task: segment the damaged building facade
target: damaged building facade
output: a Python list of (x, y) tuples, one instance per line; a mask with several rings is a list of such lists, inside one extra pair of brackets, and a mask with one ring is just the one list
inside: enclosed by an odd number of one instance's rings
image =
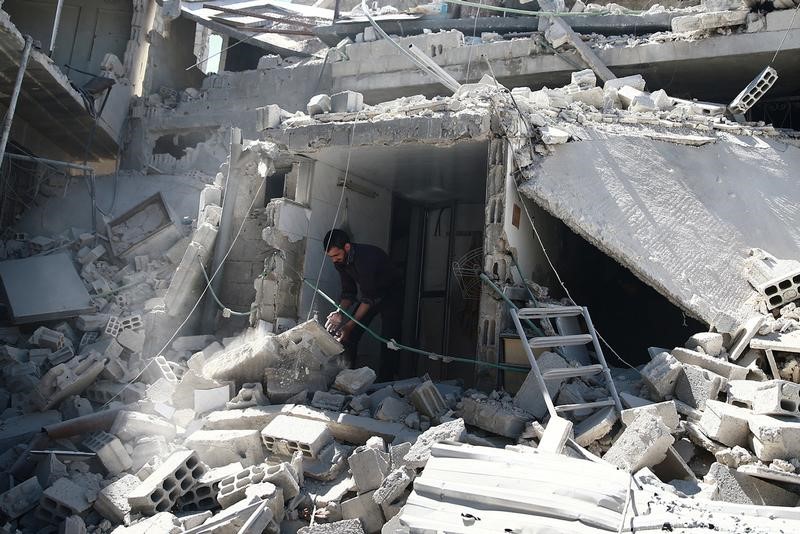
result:
[[(184, 1), (4, 0), (0, 16), (5, 122), (1, 218), (3, 229), (0, 422), (0, 528), (8, 532), (286, 532), (291, 534), (496, 531), (607, 532), (675, 531), (788, 532), (800, 525), (800, 262), (797, 113), (800, 18), (797, 5), (723, 0), (656, 5), (486, 1), (368, 6), (360, 2)], [(326, 256), (322, 236), (335, 227), (384, 250), (403, 275), (401, 337), (386, 340), (379, 320), (370, 324), (352, 369), (341, 356), (344, 347), (322, 326), (340, 299), (340, 278)], [(387, 353), (407, 363), (408, 374), (380, 383), (374, 372)]]

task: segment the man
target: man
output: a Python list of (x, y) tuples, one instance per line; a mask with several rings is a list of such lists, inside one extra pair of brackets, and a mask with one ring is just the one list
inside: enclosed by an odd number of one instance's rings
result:
[[(340, 300), (341, 309), (346, 310), (361, 324), (368, 326), (377, 315), (381, 315), (382, 325), (381, 332), (382, 338), (399, 340), (402, 317), (402, 273), (392, 265), (387, 254), (379, 248), (371, 245), (352, 243), (346, 232), (335, 228), (324, 236), (323, 243), (326, 254), (332, 261), (340, 276), (342, 290)], [(341, 313), (337, 311), (329, 314), (326, 327), (344, 346), (349, 365), (354, 365), (357, 354), (357, 347), (365, 330)], [(398, 359), (410, 357), (391, 350), (383, 345), (378, 375), (378, 381), (393, 380), (399, 370)]]

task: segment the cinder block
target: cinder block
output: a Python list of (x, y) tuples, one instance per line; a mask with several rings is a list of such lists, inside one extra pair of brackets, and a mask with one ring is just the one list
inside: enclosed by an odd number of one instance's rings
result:
[(755, 414), (762, 414), (789, 416), (797, 418), (800, 417), (800, 384), (795, 383), (782, 380), (774, 380), (764, 383), (760, 383), (753, 393), (752, 409)]
[(350, 112), (349, 113), (361, 111), (363, 108), (363, 94), (361, 93), (347, 90), (331, 95), (331, 111), (334, 112)]
[(640, 413), (623, 432), (603, 457), (603, 459), (632, 474), (642, 468), (657, 465), (665, 459), (667, 449), (674, 441), (668, 428), (655, 417), (648, 413)]
[(374, 417), (376, 419), (384, 421), (403, 421), (405, 417), (414, 412), (413, 406), (404, 400), (391, 396), (386, 396), (376, 407)]
[(95, 381), (104, 368), (104, 360), (99, 355), (88, 357), (82, 360), (76, 357), (66, 363), (55, 366), (42, 376), (32, 396), (32, 402), (41, 410), (46, 410), (57, 405), (68, 396), (80, 394)]
[(239, 392), (235, 397), (226, 403), (226, 410), (241, 409), (261, 405), (261, 406), (268, 405), (269, 401), (264, 394), (262, 385), (259, 381), (255, 383), (243, 383)]
[(626, 425), (631, 423), (640, 412), (647, 412), (659, 419), (664, 424), (673, 432), (677, 430), (680, 419), (678, 415), (676, 405), (674, 401), (665, 401), (665, 402), (650, 404), (644, 406), (623, 410), (621, 413), (622, 420)]
[(178, 507), (181, 512), (188, 512), (208, 510), (213, 510), (220, 507), (217, 498), (220, 482), (229, 477), (234, 476), (242, 471), (243, 467), (239, 461), (222, 467), (214, 468), (210, 469), (200, 477), (194, 487), (188, 490), (183, 496), (179, 498)]
[(280, 415), (275, 418), (262, 430), (261, 435), (264, 443), (269, 452), (286, 456), (291, 456), (294, 451), (300, 451), (304, 457), (317, 458), (320, 451), (334, 439), (325, 423), (286, 415)]
[(78, 329), (84, 332), (97, 332), (103, 330), (107, 324), (110, 318), (108, 314), (85, 314), (83, 315), (79, 315), (75, 322)]
[(713, 400), (706, 400), (705, 409), (698, 425), (707, 437), (731, 447), (738, 446), (746, 446), (749, 433), (748, 419), (751, 414), (750, 410)]
[(67, 517), (74, 514), (80, 515), (91, 507), (86, 494), (86, 489), (79, 486), (67, 478), (61, 478), (43, 492), (36, 514), (37, 518), (48, 523), (57, 524), (64, 520)]
[(271, 104), (263, 107), (259, 107), (255, 109), (256, 115), (256, 131), (263, 131), (267, 129), (276, 128), (281, 124), (281, 116), (282, 110), (277, 104)]
[(104, 333), (108, 336), (115, 338), (119, 333), (121, 329), (121, 324), (117, 316), (108, 316), (107, 322), (104, 328)]
[(336, 377), (334, 383), (334, 387), (339, 390), (354, 395), (362, 394), (368, 387), (374, 383), (376, 376), (375, 371), (368, 367), (361, 368), (352, 370), (348, 369), (342, 370)]
[(747, 505), (778, 506), (795, 506), (798, 501), (798, 496), (776, 485), (745, 474), (715, 462), (711, 467), (705, 478), (706, 483), (716, 483), (715, 500)]
[(260, 434), (258, 430), (199, 430), (194, 432), (185, 440), (184, 445), (194, 450), (202, 462), (211, 467), (219, 467), (236, 462), (241, 462), (245, 466), (253, 465), (263, 460), (264, 456), (264, 451)]
[(121, 411), (115, 419), (109, 433), (116, 435), (123, 441), (129, 441), (141, 436), (149, 436), (158, 435), (170, 440), (175, 437), (176, 433), (175, 425), (169, 422), (155, 416), (139, 412), (125, 411)]
[(769, 461), (777, 459), (788, 459), (800, 457), (800, 421), (779, 419), (775, 417), (764, 415), (751, 415), (748, 419), (748, 425), (752, 434), (752, 450), (761, 461)]
[(36, 476), (34, 476), (17, 485), (0, 495), (0, 510), (4, 515), (10, 519), (15, 519), (33, 509), (39, 502), (42, 496), (42, 489)]
[(428, 380), (415, 388), (413, 392), (408, 396), (416, 410), (422, 414), (432, 418), (437, 418), (448, 411), (448, 407), (443, 397), (432, 381)]
[(84, 520), (79, 516), (73, 515), (66, 518), (59, 528), (59, 534), (86, 534), (87, 532), (86, 526)]
[(312, 406), (323, 410), (327, 410), (339, 412), (343, 410), (346, 403), (347, 397), (343, 395), (339, 394), (322, 391), (315, 391), (311, 403)]
[(115, 523), (120, 524), (125, 523), (125, 519), (130, 513), (131, 508), (128, 502), (128, 496), (143, 482), (137, 477), (130, 474), (125, 474), (122, 477), (108, 485), (100, 491), (93, 505), (95, 510), (103, 517)]
[(307, 114), (310, 116), (330, 112), (331, 108), (331, 100), (330, 95), (324, 94), (312, 96), (307, 105)]
[[(57, 351), (50, 353), (47, 358), (48, 364), (49, 362), (51, 366), (55, 366), (66, 362), (70, 360), (75, 356), (75, 352), (72, 346), (65, 346)], [(83, 337), (80, 342), (83, 343)], [(88, 336), (88, 333), (83, 335)], [(83, 346), (80, 347), (82, 350)]]
[(403, 457), (403, 462), (410, 467), (415, 468), (420, 468), (424, 467), (430, 457), (431, 449), (435, 443), (442, 441), (463, 441), (467, 434), (463, 419), (456, 419), (430, 428), (419, 435), (414, 443), (409, 450)]
[(145, 327), (141, 315), (137, 314), (133, 314), (119, 319), (120, 325), (121, 330), (131, 329), (132, 330), (139, 330)]
[(378, 488), (389, 473), (390, 465), (388, 453), (366, 446), (357, 447), (348, 459), (348, 463), (355, 483), (360, 493), (364, 493)]
[(186, 493), (206, 471), (205, 467), (199, 461), (194, 451), (183, 450), (174, 452), (168, 457), (137, 487), (129, 494), (128, 499), (132, 512), (140, 512), (147, 515), (151, 515), (171, 509), (176, 503), (179, 497)]
[[(574, 428), (575, 441), (584, 448), (593, 442), (606, 436), (611, 430), (619, 418), (614, 407), (609, 407), (604, 409), (599, 410), (576, 425)], [(623, 411), (623, 418), (626, 411)]]
[(723, 350), (723, 338), (722, 334), (711, 332), (703, 332), (695, 334), (688, 339), (685, 344), (685, 348), (698, 352), (704, 353), (710, 356), (717, 356), (721, 354)]
[(341, 502), (342, 517), (345, 519), (360, 519), (367, 534), (379, 533), (385, 521), (384, 516), (380, 506), (374, 501), (374, 490), (345, 501)]
[(466, 423), (508, 438), (516, 439), (521, 435), (527, 422), (533, 419), (531, 415), (515, 407), (506, 407), (498, 401), (490, 399), (475, 399), (466, 397), (461, 400), (460, 415)]
[(178, 379), (168, 362), (163, 356), (157, 356), (150, 361), (142, 372), (142, 377), (144, 381), (152, 384), (163, 378), (168, 382), (177, 383)]
[(746, 379), (749, 371), (746, 367), (743, 367), (725, 360), (683, 348), (676, 348), (671, 351), (672, 356), (685, 365), (695, 365), (699, 367), (715, 373), (729, 380), (742, 380)]
[(660, 352), (652, 356), (651, 361), (647, 363), (641, 372), (643, 381), (656, 400), (663, 400), (671, 398), (674, 393), (675, 387), (681, 372), (682, 367), (681, 363), (668, 352)]
[(409, 468), (401, 467), (394, 470), (388, 474), (379, 487), (373, 494), (373, 500), (380, 505), (393, 503), (402, 496), (415, 477), (415, 472)]
[(36, 346), (49, 349), (53, 351), (61, 350), (65, 343), (65, 337), (63, 333), (41, 326), (35, 330), (30, 339), (30, 343)]
[(231, 506), (245, 497), (247, 487), (253, 484), (268, 482), (280, 488), (285, 499), (291, 499), (299, 494), (299, 485), (297, 481), (292, 475), (286, 463), (281, 463), (280, 465), (270, 466), (263, 464), (248, 467), (235, 475), (227, 477), (219, 482), (219, 491), (216, 499), (223, 508)]
[(683, 369), (678, 378), (675, 389), (675, 394), (676, 398), (694, 408), (703, 409), (707, 399), (716, 400), (720, 392), (727, 382), (724, 378), (712, 372), (693, 365), (683, 365)]
[(118, 343), (132, 352), (136, 353), (140, 353), (143, 348), (145, 340), (145, 333), (129, 329), (125, 329), (120, 331), (116, 338)]
[(95, 453), (109, 474), (117, 474), (131, 468), (132, 464), (131, 458), (127, 451), (118, 438), (104, 431), (98, 431), (93, 433), (83, 442), (83, 446), (90, 451)]

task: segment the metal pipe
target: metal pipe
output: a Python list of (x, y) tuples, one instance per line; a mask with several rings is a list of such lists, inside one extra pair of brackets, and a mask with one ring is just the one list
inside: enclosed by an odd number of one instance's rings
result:
[(21, 154), (10, 153), (5, 155), (8, 159), (13, 159), (44, 164), (91, 172), (94, 170), (91, 166), (78, 164), (55, 160), (37, 157)]
[(46, 426), (43, 429), (50, 439), (60, 439), (91, 432), (98, 430), (108, 430), (113, 423), (120, 411), (130, 408), (126, 406), (102, 411), (56, 423)]
[(335, 0), (334, 8), (333, 21), (336, 22), (340, 17), (340, 0)]
[(55, 15), (48, 56), (52, 58), (53, 53), (58, 33), (64, 0), (58, 0)]
[(17, 103), (33, 43), (33, 38), (29, 35), (25, 35), (25, 42), (15, 84), (11, 95), (9, 104), (4, 123), (2, 134), (0, 138), (0, 165), (4, 156), (10, 132)]

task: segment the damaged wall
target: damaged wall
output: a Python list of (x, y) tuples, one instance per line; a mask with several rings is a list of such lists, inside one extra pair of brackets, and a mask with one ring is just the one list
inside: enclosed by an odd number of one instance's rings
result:
[(609, 136), (596, 129), (587, 129), (591, 138), (557, 147), (551, 157), (546, 157), (521, 189), (569, 226), (695, 316), (726, 332), (756, 311), (755, 293), (747, 282), (743, 271), (748, 249), (757, 246), (777, 256), (791, 258), (800, 254), (800, 238), (792, 230), (800, 224), (799, 193), (793, 171), (800, 163), (800, 149), (775, 141), (721, 134), (718, 142), (700, 147), (689, 147), (628, 134)]

